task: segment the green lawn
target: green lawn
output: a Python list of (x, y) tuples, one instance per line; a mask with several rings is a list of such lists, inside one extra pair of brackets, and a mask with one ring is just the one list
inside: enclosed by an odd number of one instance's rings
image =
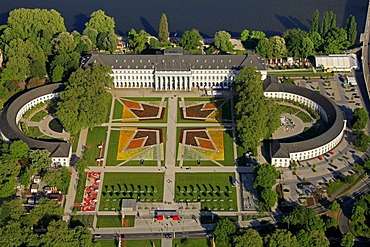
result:
[(80, 225), (83, 225), (87, 227), (92, 227), (93, 223), (94, 215), (74, 215), (71, 217), (71, 221), (70, 223), (72, 227)]
[(161, 202), (163, 201), (163, 197), (164, 173), (105, 173), (103, 182), (102, 191), (102, 195), (100, 205), (100, 210), (120, 210), (120, 199), (125, 198), (130, 198), (135, 199), (139, 197), (143, 200), (152, 202), (154, 201)]
[(121, 119), (122, 117), (123, 109), (123, 105), (116, 99), (114, 102), (114, 106), (113, 119)]
[(201, 203), (202, 210), (225, 211), (235, 211), (237, 208), (237, 202), (236, 191), (233, 186), (232, 188), (231, 179), (235, 177), (235, 173), (193, 173), (191, 174), (181, 173), (176, 174), (175, 193), (175, 200), (178, 202), (198, 202), (198, 198)]
[(77, 186), (76, 194), (75, 199), (75, 203), (82, 203), (83, 199), (84, 191), (86, 183), (87, 176), (86, 172), (82, 172), (84, 173), (79, 174), (79, 178)]
[(118, 247), (118, 241), (114, 240), (95, 240), (96, 243), (101, 244), (98, 246), (105, 247)]
[(268, 72), (268, 75), (271, 76), (277, 76), (296, 77), (328, 77), (326, 76), (330, 77), (333, 76), (333, 73), (319, 72), (313, 73), (315, 72), (309, 71), (301, 71), (303, 72), (295, 71), (291, 71), (287, 70), (289, 71), (278, 71)]
[(88, 131), (87, 139), (86, 141), (86, 145), (87, 149), (85, 151), (84, 157), (85, 157), (87, 161), (90, 166), (96, 165), (96, 158), (98, 158), (100, 150), (97, 146), (102, 142), (104, 142), (104, 148), (108, 147), (107, 146), (106, 141), (106, 135), (108, 128), (106, 127), (96, 127), (91, 130)]
[(73, 139), (72, 152), (76, 152), (77, 150), (79, 140), (80, 132), (78, 132), (74, 137), (73, 135)]
[(303, 111), (298, 108), (286, 105), (278, 104), (279, 107), (283, 113), (288, 113), (296, 116), (302, 120), (305, 123), (309, 122), (313, 122), (315, 120), (313, 119), (312, 119), (310, 115)]
[(42, 110), (38, 112), (31, 118), (31, 121), (38, 122), (40, 122), (44, 117), (48, 116), (48, 112), (46, 110)]
[(185, 247), (209, 247), (209, 240), (205, 238), (190, 238), (182, 239), (175, 238), (172, 242), (172, 246)]
[[(156, 247), (160, 247), (161, 245), (161, 241), (160, 239), (148, 240), (124, 240), (123, 238), (122, 245), (122, 246), (131, 247), (152, 247), (155, 245)], [(124, 241), (126, 242), (124, 245)], [(153, 244), (154, 242), (154, 245)]]
[(109, 117), (112, 105), (112, 94), (109, 93), (108, 102), (108, 109), (107, 114), (105, 118), (105, 122), (109, 122)]
[[(97, 217), (97, 227), (104, 228), (122, 227), (122, 220), (121, 215), (100, 215), (98, 216)], [(126, 215), (125, 218), (125, 226), (123, 227), (134, 227), (135, 221), (135, 216), (131, 215)]]
[[(117, 160), (118, 146), (119, 145), (120, 131), (118, 130), (112, 130), (110, 133), (110, 141), (108, 149), (106, 166), (115, 166), (125, 161), (126, 160)], [(136, 160), (130, 160), (123, 165), (127, 166), (140, 166), (140, 160), (138, 159)], [(164, 153), (165, 155), (166, 145), (166, 139), (167, 129), (165, 128), (161, 128), (162, 130), (162, 136), (164, 144), (163, 147)], [(146, 166), (157, 166), (157, 160), (145, 160), (143, 165)]]

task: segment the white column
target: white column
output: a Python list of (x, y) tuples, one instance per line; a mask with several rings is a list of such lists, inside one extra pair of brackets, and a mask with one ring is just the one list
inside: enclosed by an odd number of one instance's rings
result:
[(190, 90), (191, 92), (192, 86), (192, 82), (191, 77), (187, 77), (188, 85), (188, 90)]
[(180, 83), (179, 77), (177, 76), (175, 76), (174, 87), (175, 92), (178, 88), (178, 84)]

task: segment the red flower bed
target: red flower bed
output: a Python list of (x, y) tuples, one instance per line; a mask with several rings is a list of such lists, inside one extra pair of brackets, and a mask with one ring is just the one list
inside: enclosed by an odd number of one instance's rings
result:
[(126, 150), (129, 150), (138, 148), (142, 147), (144, 140), (145, 139), (135, 139), (131, 140), (131, 141), (127, 147)]
[(210, 140), (198, 139), (198, 144), (199, 142), (200, 147), (207, 149), (215, 150), (213, 143)]
[(125, 106), (131, 109), (141, 109), (141, 104), (137, 102), (125, 100), (123, 102)]
[(215, 110), (201, 110), (203, 109), (203, 105), (199, 104), (201, 105), (190, 106), (186, 108), (185, 109), (187, 118), (188, 117), (205, 118)]

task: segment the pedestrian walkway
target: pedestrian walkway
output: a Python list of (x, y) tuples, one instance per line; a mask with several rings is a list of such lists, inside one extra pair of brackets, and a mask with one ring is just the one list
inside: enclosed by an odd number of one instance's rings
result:
[(56, 139), (61, 139), (67, 141), (69, 140), (70, 136), (70, 134), (63, 129), (62, 132), (62, 133), (52, 130), (49, 126), (50, 121), (51, 121), (55, 118), (50, 115), (49, 115), (45, 117), (39, 122), (27, 121), (26, 124), (27, 127), (32, 127), (30, 126), (38, 127), (43, 134), (47, 136), (52, 137)]
[(74, 203), (76, 192), (78, 179), (77, 175), (78, 175), (74, 168), (71, 168), (70, 166), (71, 178), (68, 191), (68, 192), (64, 199), (66, 200), (64, 211), (63, 221), (69, 222), (71, 215), (73, 211)]

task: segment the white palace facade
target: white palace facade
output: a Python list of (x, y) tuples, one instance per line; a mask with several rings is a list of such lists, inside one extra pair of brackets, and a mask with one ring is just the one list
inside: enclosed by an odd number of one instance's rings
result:
[(253, 53), (245, 55), (191, 55), (182, 50), (162, 50), (159, 54), (149, 55), (132, 55), (116, 54), (112, 55), (96, 53), (84, 58), (82, 62), (82, 67), (92, 66), (95, 63), (104, 64), (111, 67), (113, 74), (115, 88), (151, 88), (155, 90), (185, 90), (189, 91), (195, 88), (201, 88), (228, 89), (242, 66), (254, 66), (262, 75), (262, 80), (266, 79), (267, 75), (263, 58)]

